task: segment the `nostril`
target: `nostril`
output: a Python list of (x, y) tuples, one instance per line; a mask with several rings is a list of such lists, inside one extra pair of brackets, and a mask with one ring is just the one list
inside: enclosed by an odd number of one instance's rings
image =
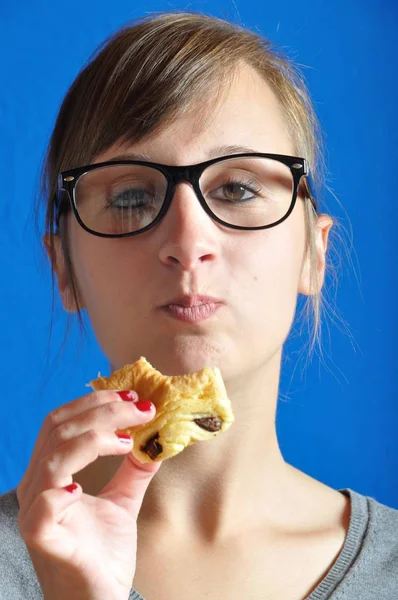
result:
[(180, 262), (177, 258), (173, 256), (169, 256), (168, 259), (170, 263), (174, 264), (178, 264)]

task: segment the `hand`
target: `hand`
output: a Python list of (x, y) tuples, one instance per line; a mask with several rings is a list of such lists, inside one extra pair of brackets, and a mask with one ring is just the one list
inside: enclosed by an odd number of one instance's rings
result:
[[(91, 393), (56, 409), (47, 416), (39, 433), (28, 468), (16, 491), (20, 507), (18, 523), (46, 600), (117, 600), (128, 599), (136, 569), (137, 533), (137, 519), (146, 489), (162, 463), (140, 464), (131, 453), (133, 441), (122, 442), (114, 431), (150, 422), (156, 414), (154, 405), (146, 412), (141, 412), (134, 402), (124, 402), (117, 392), (108, 390)], [(126, 455), (117, 472), (96, 497), (86, 494), (79, 485), (72, 493), (63, 488), (73, 483), (73, 475), (102, 455)], [(132, 398), (138, 399), (137, 393), (132, 392)]]

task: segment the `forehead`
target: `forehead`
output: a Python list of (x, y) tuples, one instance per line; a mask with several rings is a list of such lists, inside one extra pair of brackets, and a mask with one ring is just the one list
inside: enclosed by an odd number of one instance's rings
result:
[[(204, 161), (214, 156), (214, 148), (239, 146), (250, 147), (253, 151), (286, 154), (294, 154), (293, 147), (281, 109), (275, 94), (265, 80), (254, 69), (242, 64), (232, 77), (227, 87), (223, 89), (217, 98), (210, 97), (197, 103), (187, 113), (175, 120), (173, 124), (133, 145), (115, 144), (105, 152), (95, 158), (94, 163), (111, 159), (122, 152), (133, 151), (144, 153), (150, 161), (172, 164), (190, 164)], [(231, 151), (224, 154), (235, 153)]]

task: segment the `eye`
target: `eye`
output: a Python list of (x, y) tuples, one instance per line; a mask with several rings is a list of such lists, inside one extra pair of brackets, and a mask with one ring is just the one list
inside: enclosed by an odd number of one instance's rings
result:
[(237, 179), (233, 179), (231, 178), (213, 191), (208, 194), (211, 199), (232, 202), (242, 203), (258, 199), (261, 195), (261, 189), (256, 182), (252, 180), (248, 181)]
[(142, 207), (151, 203), (154, 201), (153, 195), (149, 192), (142, 188), (126, 188), (107, 199), (107, 206), (112, 208), (121, 209), (133, 209)]

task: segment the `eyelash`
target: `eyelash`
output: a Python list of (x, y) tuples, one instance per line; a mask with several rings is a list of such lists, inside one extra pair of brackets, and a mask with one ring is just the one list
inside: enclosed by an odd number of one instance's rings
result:
[(217, 190), (229, 185), (237, 185), (242, 187), (245, 191), (257, 196), (261, 195), (262, 188), (259, 187), (254, 180), (244, 181), (243, 180), (234, 178), (232, 176), (226, 180), (219, 186), (215, 189)]

